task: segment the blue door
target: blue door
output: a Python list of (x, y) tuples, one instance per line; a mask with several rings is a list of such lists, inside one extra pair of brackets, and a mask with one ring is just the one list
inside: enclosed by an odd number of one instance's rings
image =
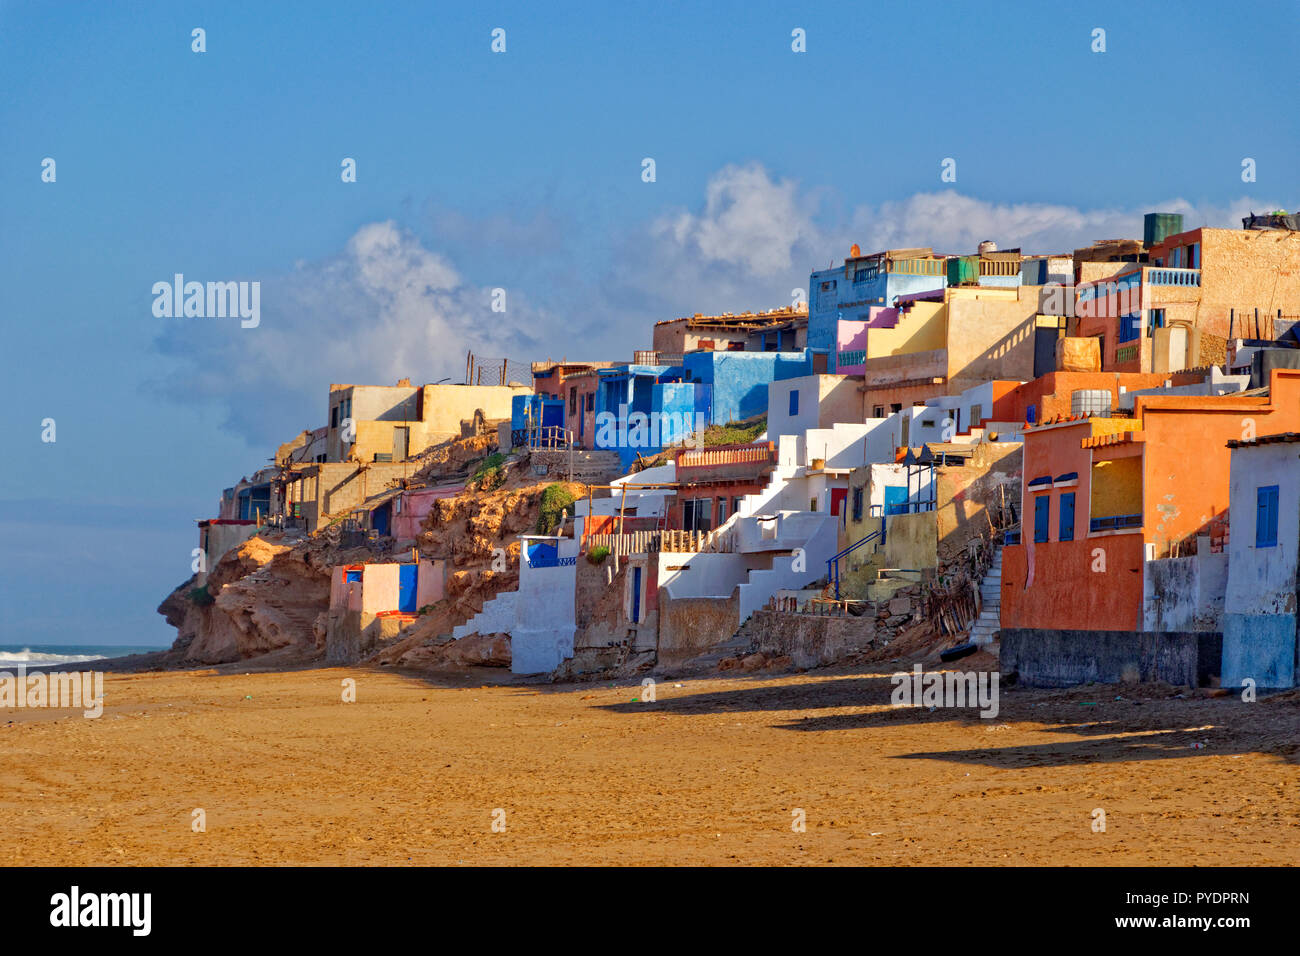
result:
[(901, 486), (886, 486), (884, 499), (886, 515), (905, 514), (908, 498), (908, 488)]
[(632, 610), (631, 619), (632, 623), (639, 623), (640, 598), (641, 582), (641, 567), (633, 567), (633, 572), (632, 585), (633, 589), (632, 600)]
[(413, 614), (418, 610), (416, 606), (417, 596), (417, 580), (418, 566), (414, 564), (404, 564), (399, 566), (399, 581), (398, 612)]

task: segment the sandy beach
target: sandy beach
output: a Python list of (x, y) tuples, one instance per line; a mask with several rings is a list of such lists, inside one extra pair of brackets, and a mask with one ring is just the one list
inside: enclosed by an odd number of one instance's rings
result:
[[(1003, 689), (999, 717), (982, 721), (973, 712), (890, 708), (888, 672), (833, 671), (662, 682), (652, 703), (632, 684), (488, 684), (500, 670), (438, 680), (383, 670), (318, 668), (284, 672), (198, 671), (106, 675), (104, 716), (94, 721), (68, 711), (0, 710), (0, 863), (7, 865), (364, 864), (379, 865), (592, 864), (1101, 864), (1295, 864), (1300, 858), (1300, 698), (1296, 691), (1254, 703), (1167, 688), (1086, 687), (1061, 692)], [(356, 703), (342, 701), (344, 680), (356, 680)], [(1105, 810), (1106, 832), (1094, 832), (1095, 809)], [(201, 809), (206, 830), (194, 832), (195, 809)], [(798, 809), (807, 819), (803, 833), (793, 827)]]

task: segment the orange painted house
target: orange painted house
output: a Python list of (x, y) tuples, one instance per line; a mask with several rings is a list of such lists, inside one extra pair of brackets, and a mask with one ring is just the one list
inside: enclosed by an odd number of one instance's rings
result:
[(1142, 629), (1144, 561), (1188, 553), (1198, 535), (1210, 535), (1227, 521), (1230, 457), (1227, 442), (1262, 434), (1300, 430), (1300, 370), (1273, 370), (1268, 395), (1182, 396), (1137, 396), (1133, 418), (1069, 418), (1049, 421), (1025, 431), (1020, 543), (1006, 545), (1002, 556), (1002, 627), (1133, 631)]

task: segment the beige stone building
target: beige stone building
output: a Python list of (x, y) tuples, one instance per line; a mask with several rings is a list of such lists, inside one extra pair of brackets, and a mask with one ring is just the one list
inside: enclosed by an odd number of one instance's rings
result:
[(461, 434), (461, 422), (472, 419), (480, 410), (486, 419), (510, 419), (513, 395), (531, 393), (531, 387), (524, 385), (483, 386), (455, 384), (432, 384), (413, 386), (405, 379), (394, 386), (331, 385), (329, 392), (329, 413), (325, 444), (327, 462), (398, 462)]

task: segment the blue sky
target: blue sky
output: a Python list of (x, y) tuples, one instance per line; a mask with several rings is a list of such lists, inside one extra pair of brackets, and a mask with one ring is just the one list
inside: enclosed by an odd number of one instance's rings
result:
[[(691, 312), (775, 307), (849, 246), (917, 245), (967, 252), (982, 237), (1043, 252), (1140, 232), (1142, 211), (1173, 208), (1195, 224), (1227, 225), (1246, 208), (1296, 208), (1300, 138), (1288, 55), (1300, 38), (1295, 4), (833, 4), (561, 4), (559, 13), (531, 4), (1, 3), (0, 24), (0, 255), (8, 396), (0, 426), (9, 465), (0, 476), (0, 643), (169, 643), (174, 635), (153, 608), (188, 573), (195, 518), (212, 516), (219, 491), (262, 465), (280, 441), (322, 423), (329, 382), (438, 379), (462, 369), (465, 350), (515, 359), (624, 357), (649, 343), (651, 322)], [(151, 285), (178, 272), (197, 280), (261, 281), (262, 325), (153, 316)], [(507, 314), (489, 311), (490, 288), (508, 290)], [(940, 183), (940, 162), (957, 159), (957, 183)], [(342, 158), (357, 160), (357, 183), (340, 182)], [(56, 419), (57, 442), (40, 442), (42, 419)], [(793, 28), (807, 30), (807, 53), (791, 52)], [(1256, 160), (1257, 182), (1241, 182), (1242, 158)], [(206, 30), (206, 53), (191, 52), (192, 28)], [(506, 53), (492, 54), (490, 32), (506, 30)], [(641, 181), (642, 158), (656, 160), (656, 182)], [(41, 182), (43, 158), (56, 160), (57, 181)], [(1106, 52), (1091, 52), (1096, 27), (1106, 30)]]

